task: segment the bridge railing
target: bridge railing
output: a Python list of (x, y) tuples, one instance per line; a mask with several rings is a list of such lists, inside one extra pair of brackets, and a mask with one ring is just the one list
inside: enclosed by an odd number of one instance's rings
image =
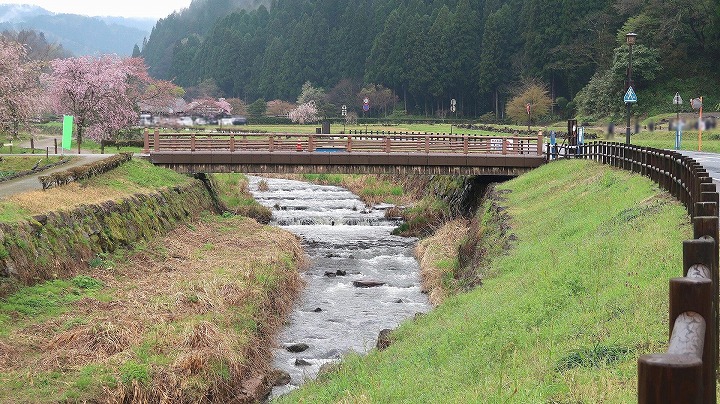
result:
[(246, 133), (161, 133), (157, 130), (152, 133), (146, 130), (144, 140), (144, 153), (167, 151), (188, 151), (192, 152), (215, 151), (287, 152), (291, 151), (320, 152), (331, 152), (400, 153), (457, 153), (464, 154), (543, 155), (543, 136), (531, 137), (498, 137), (463, 135), (391, 134), (300, 134), (292, 133), (268, 134)]
[(638, 403), (716, 403), (716, 375), (718, 363), (718, 222), (718, 193), (707, 171), (693, 159), (673, 151), (616, 143), (596, 142), (580, 146), (576, 157), (589, 159), (641, 174), (650, 178), (684, 204), (693, 220), (694, 240), (683, 241), (683, 277), (671, 279), (669, 293), (669, 345), (666, 353), (641, 356), (638, 361)]

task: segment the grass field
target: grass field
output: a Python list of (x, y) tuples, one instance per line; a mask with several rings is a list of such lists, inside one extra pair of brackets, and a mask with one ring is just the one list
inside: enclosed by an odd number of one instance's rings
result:
[(504, 204), (511, 218), (509, 231), (518, 238), (511, 250), (492, 259), (482, 286), (449, 299), (429, 314), (403, 325), (392, 334), (393, 345), (383, 353), (374, 351), (365, 357), (350, 354), (336, 371), (280, 400), (280, 402), (490, 402), (544, 403), (551, 402), (636, 402), (637, 357), (645, 353), (664, 352), (667, 342), (667, 280), (682, 273), (681, 241), (692, 238), (691, 226), (683, 207), (645, 178), (585, 161), (566, 161), (549, 164), (498, 187), (510, 191)]

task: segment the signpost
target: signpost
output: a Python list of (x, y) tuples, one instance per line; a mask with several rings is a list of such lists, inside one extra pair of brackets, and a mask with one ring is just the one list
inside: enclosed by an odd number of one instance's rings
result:
[(456, 111), (456, 99), (452, 98), (450, 102), (451, 105), (450, 110), (451, 108), (451, 112), (455, 113)]
[(637, 102), (637, 97), (632, 87), (629, 87), (623, 98), (623, 100), (626, 104), (635, 103)]
[(73, 127), (73, 123), (74, 117), (66, 115), (63, 118), (63, 122), (62, 149), (66, 149), (70, 150), (71, 146)]
[(702, 132), (704, 124), (702, 120), (702, 115), (703, 97), (698, 97), (700, 98), (695, 98), (691, 100), (691, 105), (694, 110), (699, 110), (698, 131), (698, 151), (701, 151), (702, 141)]
[(528, 117), (528, 132), (530, 132), (531, 117), (530, 112), (531, 114), (531, 105), (530, 103), (526, 103), (526, 110)]
[[(630, 116), (631, 106), (633, 103), (637, 103), (637, 97), (631, 85), (628, 89), (623, 98), (623, 100), (626, 105), (627, 112), (626, 133), (626, 144), (630, 144)], [(628, 82), (630, 83), (630, 79)]]
[(345, 133), (345, 129), (347, 112), (347, 107), (344, 103), (341, 108), (341, 114), (344, 119), (343, 120), (343, 133)]
[(682, 105), (683, 101), (681, 97), (677, 91), (673, 99), (673, 104), (676, 105), (676, 133), (675, 146), (675, 150), (679, 150), (681, 146), (681, 126), (679, 118), (680, 105)]

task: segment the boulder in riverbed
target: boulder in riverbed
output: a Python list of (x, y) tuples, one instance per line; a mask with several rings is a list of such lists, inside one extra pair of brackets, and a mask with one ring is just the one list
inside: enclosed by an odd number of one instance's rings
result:
[(308, 366), (312, 365), (311, 363), (306, 360), (301, 358), (297, 358), (295, 361), (295, 366)]
[(304, 343), (295, 343), (286, 346), (285, 349), (289, 352), (293, 353), (297, 353), (306, 351), (309, 347), (310, 346)]
[(289, 373), (283, 370), (279, 369), (274, 369), (267, 375), (268, 383), (273, 386), (282, 386), (286, 385), (291, 382), (291, 377)]
[(390, 333), (393, 331), (390, 329), (384, 329), (379, 332), (379, 333), (376, 345), (377, 351), (381, 351), (389, 347), (391, 344)]
[(355, 280), (357, 281), (353, 281), (353, 286), (361, 288), (368, 288), (377, 287), (385, 285), (385, 282), (378, 281), (374, 280)]

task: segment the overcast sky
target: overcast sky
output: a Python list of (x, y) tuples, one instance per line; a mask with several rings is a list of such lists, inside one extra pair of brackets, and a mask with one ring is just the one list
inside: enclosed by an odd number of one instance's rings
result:
[(175, 11), (189, 6), (191, 0), (22, 0), (6, 1), (0, 0), (0, 4), (27, 4), (36, 5), (55, 13), (67, 13), (94, 16), (112, 16), (135, 17), (143, 17), (158, 18), (165, 17)]

